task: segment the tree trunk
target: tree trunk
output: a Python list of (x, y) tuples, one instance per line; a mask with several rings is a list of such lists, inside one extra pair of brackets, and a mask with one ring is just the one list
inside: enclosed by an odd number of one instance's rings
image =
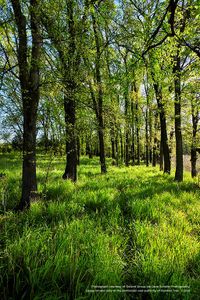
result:
[(196, 146), (197, 148), (196, 141), (197, 130), (198, 122), (198, 110), (195, 111), (195, 106), (193, 102), (193, 100), (191, 104), (192, 108), (192, 137), (191, 154), (191, 174), (192, 178), (196, 177), (197, 175), (196, 160), (197, 162), (197, 155)]
[(77, 146), (75, 128), (75, 124), (76, 120), (75, 115), (75, 107), (74, 92), (74, 88), (69, 86), (65, 88), (67, 93), (68, 90), (68, 92), (67, 96), (65, 93), (64, 98), (64, 108), (65, 114), (66, 134), (66, 164), (65, 171), (63, 175), (63, 179), (70, 179), (75, 182), (77, 179)]
[(123, 148), (124, 150), (123, 143), (123, 138), (121, 130), (120, 131), (120, 156), (122, 163), (123, 161), (124, 155), (124, 151)]
[(125, 162), (125, 166), (129, 166), (129, 122), (128, 118), (129, 102), (128, 90), (129, 90), (128, 74), (127, 63), (127, 53), (128, 55), (127, 51), (126, 53), (123, 59), (124, 59), (125, 70), (126, 78), (126, 83), (124, 95), (125, 107), (125, 143), (124, 147), (125, 153), (124, 152)]
[(174, 59), (174, 66), (173, 70), (174, 76), (175, 98), (175, 104), (174, 102), (175, 112), (175, 128), (176, 148), (176, 164), (175, 181), (179, 182), (183, 181), (183, 149), (182, 140), (181, 119), (181, 77), (180, 56), (180, 49), (178, 48), (176, 57)]
[(153, 141), (152, 132), (152, 111), (150, 107), (149, 112), (149, 145), (150, 143), (149, 148), (149, 160), (151, 164), (152, 162), (152, 139)]
[[(137, 147), (137, 165), (140, 165), (140, 141), (139, 130), (138, 123), (138, 119), (136, 116), (136, 122), (137, 126), (136, 131)], [(137, 110), (137, 105), (136, 108)]]
[(119, 163), (119, 152), (118, 137), (118, 127), (116, 130), (115, 144), (116, 154), (116, 164), (118, 167)]
[[(160, 119), (161, 140), (162, 144), (161, 149), (162, 149), (161, 154), (163, 155), (164, 163), (164, 173), (166, 173), (170, 174), (171, 169), (170, 156), (170, 152), (168, 142), (167, 130), (166, 119), (165, 111), (163, 102), (162, 93), (162, 89), (160, 85), (155, 81), (155, 77), (152, 71), (152, 77), (154, 81), (154, 87), (157, 103)], [(162, 164), (161, 165), (161, 169), (163, 169)]]
[(30, 23), (32, 42), (30, 66), (27, 58), (28, 44), (26, 28), (26, 17), (23, 15), (21, 6), (19, 0), (13, 0), (11, 1), (17, 26), (19, 40), (18, 51), (19, 74), (23, 106), (23, 154), (22, 177), (22, 194), (20, 202), (16, 209), (17, 210), (22, 210), (30, 207), (31, 200), (36, 196), (37, 187), (36, 170), (36, 128), (37, 112), (39, 100), (39, 84), (40, 80), (39, 73), (39, 66), (41, 42), (39, 23), (37, 16), (37, 12), (38, 4), (37, 0), (30, 0)]
[(149, 142), (148, 127), (148, 118), (149, 120), (148, 115), (148, 102), (147, 104), (146, 114), (145, 121), (145, 151), (146, 155), (145, 156), (146, 166), (149, 166)]
[[(45, 27), (54, 45), (58, 52), (60, 61), (62, 67), (62, 71), (64, 92), (64, 103), (66, 135), (66, 164), (65, 171), (63, 175), (63, 179), (70, 179), (73, 181), (77, 181), (77, 146), (75, 129), (76, 115), (76, 91), (78, 83), (78, 77), (80, 65), (80, 52), (81, 46), (77, 46), (79, 36), (75, 23), (75, 15), (74, 0), (66, 0), (66, 17), (67, 26), (63, 26), (67, 29), (66, 37), (66, 43), (61, 42), (57, 31), (51, 18), (50, 19), (47, 13), (42, 20)], [(85, 25), (85, 19), (83, 16), (82, 20), (83, 30)]]
[(134, 82), (133, 85), (134, 90), (135, 94), (135, 118), (136, 134), (136, 138), (137, 150), (136, 154), (137, 152), (137, 165), (140, 165), (140, 144), (139, 127), (139, 105), (138, 92), (138, 88), (136, 84), (136, 82)]
[[(24, 112), (23, 133), (23, 157), (22, 180), (22, 194), (20, 202), (18, 207), (21, 211), (25, 208), (29, 208), (31, 200), (36, 196), (37, 189), (36, 168), (36, 119), (38, 102), (39, 101), (35, 102), (36, 98), (26, 97), (26, 100), (23, 99)], [(29, 101), (32, 105), (28, 104)]]
[(64, 94), (64, 109), (65, 115), (66, 137), (66, 164), (65, 171), (63, 175), (63, 179), (70, 179), (75, 182), (77, 179), (77, 145), (75, 124), (76, 122), (76, 79), (74, 74), (78, 74), (79, 64), (79, 52), (77, 51), (76, 40), (76, 30), (74, 20), (74, 9), (72, 0), (67, 0), (67, 17), (68, 27), (69, 41), (68, 50), (71, 56), (70, 59), (67, 58), (63, 49), (60, 49), (60, 58), (62, 63), (63, 71), (63, 77), (64, 81), (63, 83), (65, 87)]
[(155, 167), (157, 162), (157, 145), (158, 141), (157, 137), (158, 123), (158, 114), (156, 111), (155, 115), (154, 128), (154, 142), (153, 146), (152, 161), (152, 166)]
[(111, 138), (111, 142), (112, 156), (111, 154), (112, 158), (113, 159), (117, 158), (115, 156), (115, 141), (113, 137)]
[(128, 168), (129, 164), (129, 138), (128, 131), (126, 128), (125, 139), (125, 164)]
[(103, 113), (103, 91), (101, 74), (100, 65), (101, 55), (100, 42), (97, 23), (96, 24), (96, 19), (94, 14), (92, 14), (93, 27), (95, 42), (96, 49), (95, 70), (96, 81), (97, 83), (98, 89), (97, 102), (96, 100), (93, 92), (93, 101), (98, 122), (98, 133), (99, 139), (100, 157), (101, 169), (101, 173), (106, 173), (107, 169), (106, 168), (105, 155), (104, 138), (104, 134)]
[(135, 165), (135, 127), (134, 120), (135, 122), (134, 106), (133, 99), (131, 99), (131, 153), (132, 165)]
[(192, 146), (191, 149), (191, 174), (192, 178), (196, 177), (197, 175), (196, 163), (197, 159), (197, 155), (196, 148)]
[(100, 125), (99, 123), (98, 136), (99, 134), (99, 138), (100, 154), (100, 159), (101, 169), (101, 173), (106, 173), (107, 169), (106, 168), (105, 155), (104, 142), (104, 138), (102, 124)]
[(116, 158), (115, 147), (115, 133), (114, 126), (112, 123), (111, 127), (112, 126), (110, 131), (111, 139), (111, 147), (112, 155), (112, 159), (115, 159)]

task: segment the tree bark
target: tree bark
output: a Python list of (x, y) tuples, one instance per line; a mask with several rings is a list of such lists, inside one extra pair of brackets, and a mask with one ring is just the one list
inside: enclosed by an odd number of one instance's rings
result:
[(148, 126), (149, 115), (148, 112), (148, 102), (147, 105), (145, 120), (145, 155), (146, 153), (145, 158), (146, 166), (149, 166), (149, 141)]
[(112, 158), (113, 160), (116, 159), (115, 144), (115, 133), (114, 126), (112, 123), (110, 132), (111, 138), (111, 144)]
[(124, 146), (125, 150), (125, 164), (128, 168), (129, 164), (129, 134), (128, 125), (129, 127), (128, 120), (128, 95), (129, 94), (125, 93), (125, 117), (126, 121), (125, 128), (125, 148)]
[[(168, 140), (167, 131), (166, 118), (164, 104), (163, 105), (162, 89), (160, 85), (155, 81), (155, 77), (152, 71), (152, 77), (154, 81), (154, 87), (157, 103), (159, 114), (160, 120), (161, 140), (162, 145), (161, 146), (162, 151), (161, 154), (163, 154), (164, 164), (164, 173), (166, 173), (170, 174), (171, 169), (170, 154)], [(161, 165), (161, 170), (162, 168), (162, 163)]]
[(100, 119), (99, 129), (98, 132), (99, 138), (100, 154), (101, 171), (101, 173), (105, 173), (107, 172), (105, 158), (105, 154), (104, 139), (103, 129), (103, 125)]
[(152, 110), (150, 106), (149, 113), (149, 160), (151, 164), (152, 162), (152, 142), (153, 138), (152, 133)]
[(116, 128), (115, 144), (116, 154), (116, 164), (118, 167), (119, 163), (119, 150), (118, 139), (119, 141), (118, 132), (118, 128)]
[(121, 156), (120, 154), (121, 160), (123, 163), (124, 155), (124, 151), (123, 142), (123, 138), (121, 130), (120, 131), (120, 148), (121, 152), (120, 150), (121, 154), (120, 152)]
[(192, 137), (191, 154), (191, 174), (192, 178), (196, 177), (197, 175), (196, 160), (197, 162), (197, 153), (196, 149), (197, 145), (196, 140), (197, 131), (198, 121), (198, 110), (197, 108), (195, 112), (195, 106), (193, 102), (193, 100), (191, 104), (192, 112)]
[(197, 175), (197, 168), (196, 168), (197, 154), (196, 149), (193, 145), (191, 148), (191, 174), (192, 178), (196, 177)]
[(36, 196), (37, 187), (36, 170), (36, 128), (37, 112), (39, 100), (39, 84), (40, 80), (39, 71), (39, 63), (40, 57), (41, 39), (39, 27), (39, 22), (37, 17), (38, 1), (36, 0), (30, 0), (30, 24), (32, 40), (30, 67), (28, 60), (28, 44), (26, 28), (27, 22), (26, 17), (23, 15), (21, 6), (19, 0), (13, 0), (11, 1), (17, 27), (19, 40), (18, 49), (19, 76), (21, 89), (23, 108), (23, 154), (22, 177), (22, 194), (20, 202), (16, 209), (17, 210), (22, 210), (30, 207), (31, 200)]
[(75, 105), (73, 87), (70, 88), (68, 85), (68, 95), (64, 94), (64, 107), (65, 115), (66, 135), (66, 164), (65, 171), (63, 175), (63, 179), (70, 179), (75, 182), (77, 179), (77, 145), (75, 128), (76, 118)]
[(140, 165), (140, 142), (139, 125), (139, 104), (138, 93), (138, 89), (136, 83), (137, 82), (134, 82), (134, 86), (133, 84), (135, 95), (135, 120), (136, 132), (136, 136), (137, 152), (137, 165)]
[[(63, 179), (70, 179), (73, 181), (77, 181), (77, 147), (75, 127), (76, 119), (76, 97), (78, 81), (78, 75), (80, 64), (80, 47), (77, 47), (77, 34), (74, 15), (75, 13), (74, 4), (74, 0), (66, 0), (66, 20), (67, 26), (65, 26), (67, 30), (67, 43), (63, 45), (63, 41), (61, 40), (54, 27), (54, 25), (49, 15), (45, 14), (41, 16), (43, 24), (45, 27), (53, 43), (59, 54), (59, 58), (61, 63), (62, 69), (62, 77), (64, 92), (64, 104), (66, 135), (66, 165), (65, 170), (63, 175)], [(82, 20), (85, 25), (85, 15)]]
[(101, 73), (100, 66), (101, 54), (100, 43), (97, 25), (95, 16), (96, 15), (92, 14), (93, 28), (96, 50), (95, 71), (96, 80), (98, 89), (97, 102), (94, 103), (95, 97), (93, 97), (93, 102), (95, 105), (95, 110), (98, 122), (98, 131), (99, 141), (100, 155), (101, 173), (107, 173), (105, 157), (104, 135), (103, 111), (103, 91)]
[(63, 175), (63, 179), (70, 179), (75, 182), (77, 179), (77, 145), (75, 123), (76, 125), (76, 81), (75, 74), (77, 74), (79, 65), (79, 52), (77, 52), (76, 41), (76, 33), (74, 19), (74, 9), (72, 0), (67, 0), (67, 18), (69, 39), (68, 50), (71, 57), (67, 58), (62, 49), (60, 49), (60, 57), (62, 64), (64, 76), (64, 82), (63, 83), (65, 88), (64, 93), (64, 109), (65, 115), (66, 137), (66, 164), (65, 171)]
[(175, 99), (174, 105), (175, 111), (175, 128), (176, 148), (176, 162), (175, 181), (179, 182), (183, 181), (183, 149), (182, 140), (181, 119), (181, 77), (180, 56), (180, 47), (178, 47), (177, 54), (174, 58), (174, 65), (173, 69), (174, 77)]
[(135, 126), (134, 122), (135, 124), (135, 119), (134, 108), (133, 97), (131, 100), (131, 153), (132, 165), (135, 165)]
[(157, 137), (158, 123), (158, 114), (156, 111), (155, 115), (154, 126), (154, 142), (153, 146), (152, 161), (152, 166), (155, 167), (157, 162), (157, 147), (158, 141)]

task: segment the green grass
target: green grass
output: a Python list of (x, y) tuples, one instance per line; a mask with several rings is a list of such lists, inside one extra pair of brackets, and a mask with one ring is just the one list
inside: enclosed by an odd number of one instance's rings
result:
[[(0, 157), (1, 172), (6, 173), (6, 177), (0, 179), (1, 204), (0, 225), (1, 238), (0, 253), (0, 299), (133, 299), (198, 299), (200, 292), (200, 193), (198, 186), (191, 180), (189, 175), (185, 173), (185, 181), (179, 184), (173, 181), (173, 176), (165, 176), (155, 168), (142, 166), (128, 167), (112, 167), (110, 159), (107, 175), (101, 175), (97, 157), (91, 160), (85, 157), (81, 158), (81, 164), (78, 169), (78, 180), (76, 184), (61, 179), (64, 168), (64, 159), (56, 158), (49, 164), (49, 156), (38, 155), (38, 186), (42, 196), (41, 200), (32, 204), (30, 211), (14, 214), (11, 210), (16, 204), (20, 196), (21, 163), (19, 154), (8, 154)], [(110, 286), (190, 286), (190, 292), (185, 292), (180, 288), (180, 292), (116, 293), (88, 293), (87, 289), (95, 285)]]

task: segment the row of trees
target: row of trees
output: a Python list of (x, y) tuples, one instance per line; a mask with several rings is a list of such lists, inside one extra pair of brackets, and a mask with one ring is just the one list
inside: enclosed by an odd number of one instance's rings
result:
[(176, 167), (175, 180), (183, 181), (183, 145), (190, 145), (191, 151), (192, 177), (197, 175), (196, 170), (200, 92), (199, 73), (199, 59), (200, 55), (199, 40), (199, 6), (197, 0), (186, 1), (168, 0), (147, 1), (127, 0), (120, 1), (82, 0), (53, 0), (48, 1), (32, 0), (28, 1), (18, 0), (2, 1), (1, 11), (3, 17), (1, 21), (1, 105), (3, 112), (2, 116), (6, 119), (5, 125), (23, 137), (22, 197), (18, 209), (29, 207), (31, 199), (37, 190), (36, 169), (36, 136), (44, 141), (46, 149), (59, 144), (61, 153), (63, 143), (65, 143), (66, 155), (66, 167), (63, 175), (64, 179), (77, 180), (77, 169), (80, 153), (100, 155), (101, 172), (106, 173), (106, 154), (110, 153), (117, 164), (122, 159), (126, 166), (140, 163), (142, 155), (147, 166), (151, 163), (155, 166), (159, 157), (160, 169), (167, 173), (171, 172), (171, 155), (175, 138), (175, 147)]

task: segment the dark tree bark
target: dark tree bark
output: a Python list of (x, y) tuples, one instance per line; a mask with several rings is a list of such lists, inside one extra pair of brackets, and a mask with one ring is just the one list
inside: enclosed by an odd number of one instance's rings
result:
[(181, 76), (180, 55), (180, 47), (178, 47), (177, 54), (174, 58), (174, 65), (173, 69), (174, 77), (175, 99), (174, 105), (175, 111), (175, 128), (176, 148), (176, 162), (175, 181), (179, 182), (183, 181), (183, 149), (182, 140), (181, 119)]
[[(114, 162), (116, 158), (116, 149), (115, 132), (115, 116), (113, 115), (112, 117), (113, 119), (111, 123), (110, 135), (111, 137), (111, 154), (113, 161)], [(106, 63), (109, 80), (112, 80), (112, 76), (110, 68), (110, 56), (108, 48), (106, 46), (105, 57)], [(108, 27), (106, 24), (105, 33), (106, 43), (108, 46), (109, 42)], [(112, 98), (111, 100), (111, 104), (113, 104)]]
[(30, 24), (32, 40), (30, 66), (28, 60), (28, 44), (26, 28), (27, 24), (26, 17), (23, 15), (21, 6), (19, 0), (12, 0), (11, 2), (17, 27), (19, 43), (18, 44), (18, 50), (19, 76), (21, 89), (23, 108), (23, 155), (22, 178), (22, 194), (20, 202), (16, 209), (18, 210), (22, 210), (30, 207), (31, 200), (36, 196), (37, 187), (36, 170), (36, 128), (37, 112), (39, 100), (39, 83), (40, 79), (39, 74), (39, 66), (41, 42), (39, 23), (37, 16), (38, 2), (37, 0), (30, 0)]
[(118, 139), (119, 141), (118, 132), (118, 127), (116, 130), (115, 142), (116, 156), (116, 164), (118, 167), (119, 163), (119, 144), (117, 143), (119, 143)]
[(135, 126), (134, 122), (135, 120), (134, 107), (133, 98), (131, 101), (131, 153), (132, 165), (135, 165)]
[(148, 74), (147, 67), (146, 65), (146, 71), (147, 81), (146, 85), (144, 80), (144, 85), (146, 96), (147, 101), (146, 104), (145, 121), (145, 158), (146, 166), (149, 166), (150, 150), (150, 131), (150, 115), (149, 110), (150, 112), (149, 97), (148, 80)]
[(128, 125), (129, 127), (128, 120), (128, 96), (126, 92), (125, 97), (125, 117), (126, 121), (125, 130), (125, 154), (124, 152), (125, 160), (125, 164), (128, 168), (129, 164), (129, 132)]
[(140, 139), (139, 132), (138, 117), (137, 118), (138, 110), (138, 104), (136, 104), (136, 123), (137, 125), (136, 132), (137, 148), (137, 165), (140, 165)]
[(75, 128), (76, 118), (75, 102), (74, 97), (74, 89), (73, 87), (69, 87), (68, 92), (69, 93), (65, 92), (64, 99), (65, 122), (66, 128), (66, 164), (65, 171), (63, 175), (63, 179), (70, 179), (75, 182), (77, 179), (77, 145)]
[(77, 51), (76, 42), (76, 33), (74, 19), (74, 15), (73, 0), (67, 0), (67, 19), (69, 39), (68, 48), (69, 53), (71, 56), (69, 60), (66, 56), (62, 49), (59, 49), (60, 58), (61, 60), (64, 73), (64, 84), (65, 88), (64, 93), (64, 109), (65, 115), (66, 137), (66, 164), (65, 171), (63, 175), (63, 179), (70, 179), (75, 182), (77, 179), (77, 145), (75, 123), (76, 125), (76, 81), (75, 74), (79, 73), (78, 72), (79, 64), (79, 51)]
[(123, 142), (123, 138), (121, 130), (120, 131), (120, 150), (121, 154), (120, 152), (121, 156), (120, 154), (121, 160), (123, 163), (124, 155), (124, 151)]
[[(161, 154), (163, 154), (164, 164), (164, 173), (166, 173), (170, 174), (171, 168), (170, 158), (170, 154), (168, 140), (167, 131), (166, 118), (165, 111), (162, 94), (162, 89), (161, 87), (155, 79), (155, 76), (152, 71), (152, 77), (154, 81), (154, 87), (157, 103), (159, 114), (160, 120), (161, 140), (162, 145), (161, 146)], [(161, 170), (162, 168), (162, 162), (161, 164)], [(161, 160), (160, 160), (161, 162), (163, 161)]]
[(77, 163), (78, 165), (77, 156), (77, 144), (75, 128), (75, 124), (76, 120), (75, 115), (75, 101), (71, 101), (65, 94), (64, 99), (65, 120), (66, 130), (66, 164), (65, 171), (63, 175), (63, 179), (70, 179), (75, 182), (77, 179)]
[(98, 133), (99, 137), (100, 155), (101, 171), (101, 173), (105, 173), (107, 172), (105, 158), (105, 150), (104, 141), (103, 124), (103, 119), (102, 121), (100, 117), (99, 131), (98, 129)]
[(192, 178), (196, 177), (197, 175), (196, 160), (197, 162), (197, 153), (196, 149), (197, 145), (196, 141), (197, 129), (199, 119), (198, 116), (198, 110), (196, 106), (195, 108), (195, 105), (192, 100), (191, 104), (192, 112), (192, 137), (191, 154), (191, 174)]
[(197, 156), (196, 148), (192, 146), (191, 149), (191, 174), (192, 178), (196, 177), (197, 175), (197, 170), (196, 166)]
[(140, 132), (139, 127), (139, 107), (138, 92), (138, 88), (136, 84), (136, 82), (134, 82), (133, 85), (134, 90), (135, 94), (135, 119), (136, 133), (136, 137), (137, 153), (136, 151), (137, 155), (137, 165), (140, 165), (140, 135), (139, 130)]
[(112, 155), (112, 159), (115, 159), (116, 158), (115, 151), (115, 140), (113, 136), (111, 138), (111, 145)]
[(134, 135), (132, 137), (131, 151), (132, 155), (132, 166), (136, 165), (135, 164), (135, 148)]
[[(181, 45), (179, 42), (177, 45), (177, 51), (175, 56), (174, 57), (174, 63), (173, 68), (174, 80), (175, 100), (174, 104), (175, 110), (175, 128), (176, 148), (176, 164), (175, 181), (179, 182), (183, 181), (183, 144), (182, 139), (181, 118), (181, 64), (180, 53)], [(187, 14), (183, 14), (183, 5), (182, 8), (183, 18), (179, 22), (180, 28), (180, 32), (183, 33), (185, 29), (186, 24)], [(175, 28), (174, 26), (175, 22), (171, 22), (171, 27)], [(178, 2), (177, 0), (176, 5)]]
[(152, 162), (152, 142), (153, 138), (152, 133), (152, 111), (150, 106), (149, 113), (149, 160), (151, 164)]
[(116, 155), (115, 148), (116, 150), (115, 145), (115, 132), (114, 125), (112, 122), (110, 131), (111, 141), (111, 155), (113, 160), (114, 160), (116, 159)]
[(128, 75), (127, 60), (127, 56), (128, 52), (126, 52), (124, 57), (123, 58), (124, 62), (125, 70), (126, 77), (124, 97), (125, 111), (125, 143), (124, 147), (125, 153), (124, 152), (125, 164), (127, 166), (129, 166), (129, 122), (128, 118), (129, 102), (128, 92), (129, 88)]
[(96, 21), (95, 15), (93, 13), (92, 15), (93, 29), (95, 41), (96, 50), (95, 69), (95, 75), (98, 88), (97, 102), (96, 100), (93, 91), (93, 103), (95, 107), (94, 108), (96, 113), (98, 124), (99, 147), (100, 151), (100, 155), (101, 173), (107, 173), (105, 157), (104, 135), (104, 131), (103, 112), (103, 91), (101, 73), (100, 66), (101, 56), (100, 41), (98, 31), (98, 27)]
[(145, 154), (146, 154), (145, 156), (146, 166), (149, 166), (149, 141), (148, 126), (148, 119), (149, 121), (148, 114), (148, 104), (147, 106), (145, 120)]
[(155, 167), (157, 162), (157, 147), (158, 141), (157, 137), (158, 123), (158, 114), (156, 111), (155, 115), (154, 126), (154, 142), (153, 146), (152, 161), (152, 166)]

